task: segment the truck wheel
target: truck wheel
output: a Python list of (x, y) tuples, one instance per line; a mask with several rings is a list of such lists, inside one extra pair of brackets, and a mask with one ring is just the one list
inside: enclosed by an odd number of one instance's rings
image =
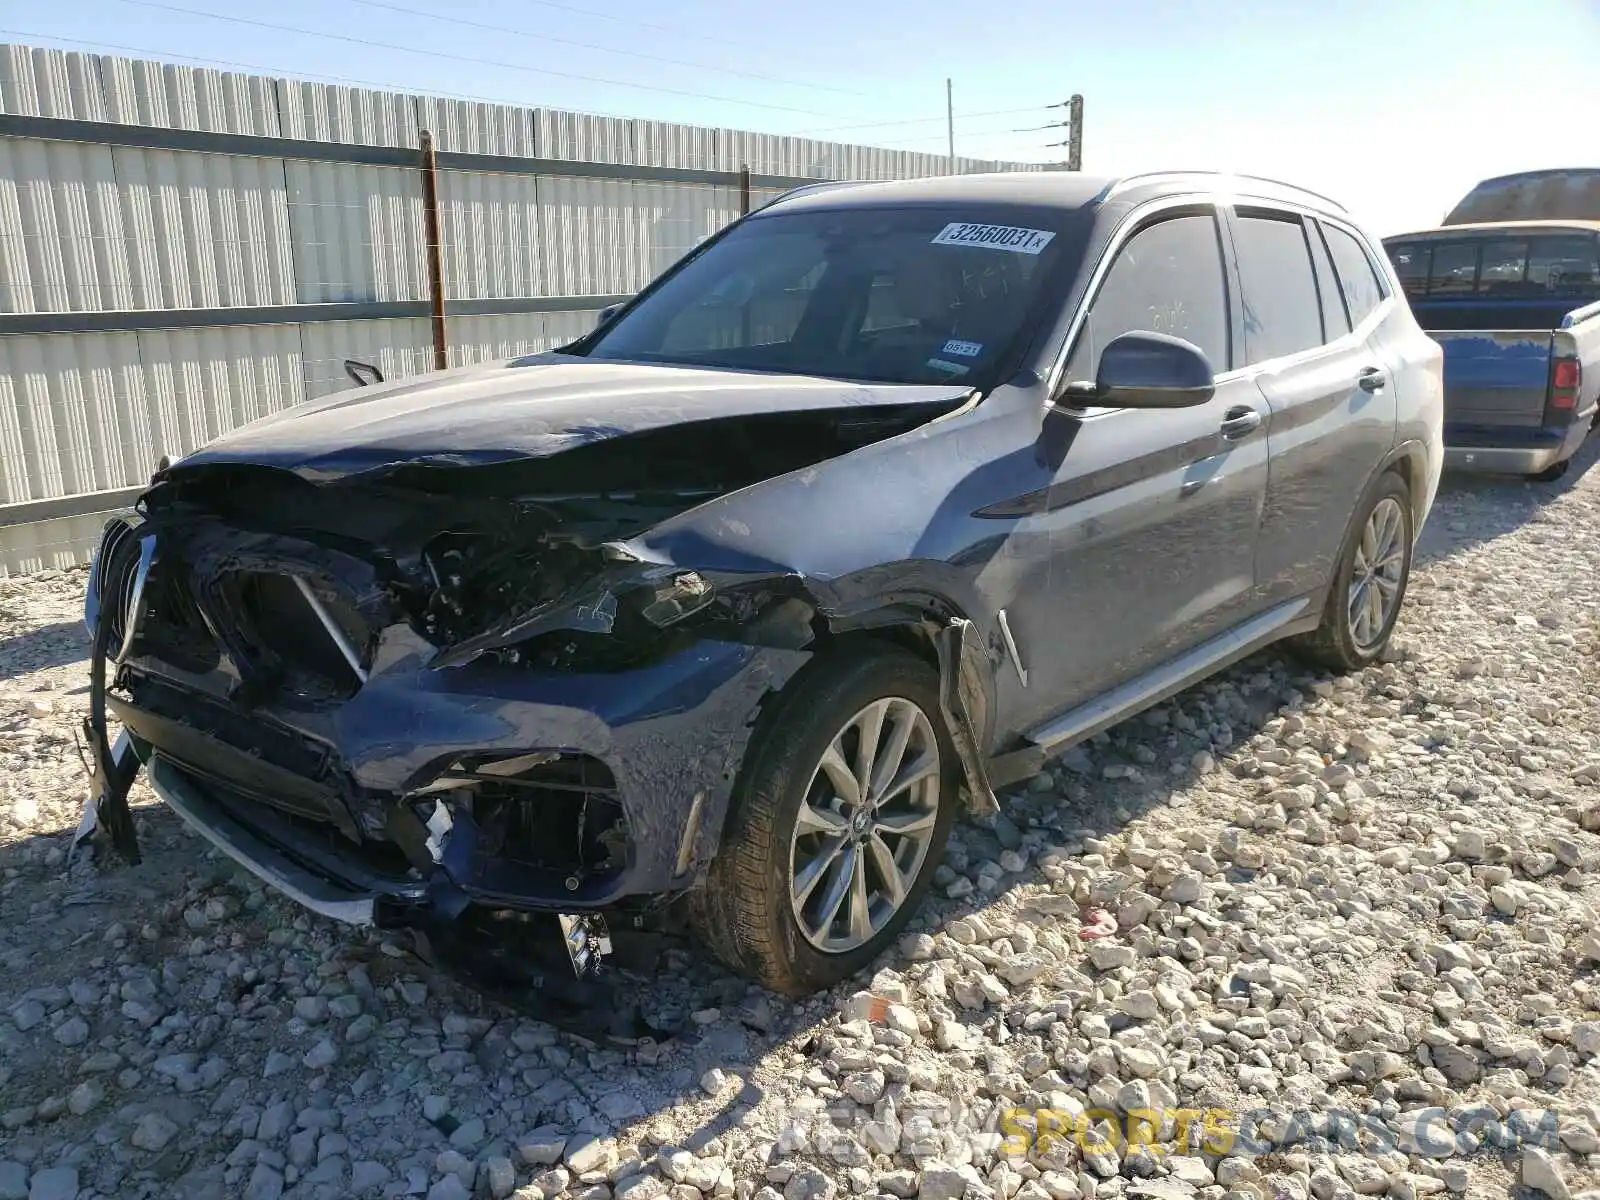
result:
[(1320, 626), (1293, 643), (1306, 658), (1338, 671), (1361, 670), (1379, 659), (1389, 641), (1403, 603), (1413, 557), (1413, 509), (1408, 485), (1399, 474), (1387, 472), (1366, 496), (1339, 557)]
[(1529, 474), (1526, 478), (1533, 482), (1552, 482), (1560, 479), (1567, 474), (1572, 460), (1568, 459), (1554, 464), (1540, 472)]
[(706, 882), (690, 905), (699, 935), (724, 964), (775, 991), (800, 996), (828, 987), (858, 972), (892, 942), (917, 908), (943, 852), (956, 803), (959, 774), (957, 756), (940, 716), (937, 671), (905, 650), (888, 647), (821, 660), (764, 714), (735, 787), (728, 823)]

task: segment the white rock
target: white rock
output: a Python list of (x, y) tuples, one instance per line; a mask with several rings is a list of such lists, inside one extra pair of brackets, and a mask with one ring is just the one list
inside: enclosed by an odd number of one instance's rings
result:
[(535, 1166), (546, 1166), (561, 1162), (566, 1146), (566, 1137), (555, 1128), (547, 1126), (533, 1130), (519, 1138), (516, 1145), (519, 1156), (525, 1164)]
[(1103, 971), (1108, 971), (1132, 965), (1137, 959), (1137, 954), (1131, 947), (1108, 940), (1100, 940), (1090, 943), (1089, 958), (1096, 968)]
[(704, 1073), (699, 1081), (701, 1089), (711, 1096), (717, 1096), (727, 1087), (729, 1076), (719, 1068), (711, 1068)]
[(179, 1131), (178, 1125), (162, 1113), (153, 1111), (144, 1114), (136, 1121), (130, 1140), (132, 1145), (140, 1149), (151, 1151), (161, 1151)]
[(515, 1169), (509, 1159), (502, 1156), (492, 1156), (485, 1161), (483, 1171), (490, 1196), (497, 1200), (504, 1200), (512, 1194), (516, 1187)]
[(243, 1194), (245, 1200), (278, 1200), (284, 1191), (285, 1183), (283, 1175), (268, 1163), (258, 1162), (251, 1173)]
[(77, 1169), (72, 1167), (49, 1167), (35, 1172), (27, 1195), (28, 1200), (76, 1200), (79, 1190), (79, 1177)]
[(920, 1184), (917, 1194), (917, 1200), (962, 1200), (968, 1185), (968, 1178), (956, 1167), (938, 1160), (929, 1160), (923, 1164)]
[(613, 1143), (585, 1135), (568, 1140), (564, 1149), (565, 1163), (575, 1173), (580, 1175), (608, 1166), (616, 1161), (616, 1149)]
[(1553, 1200), (1568, 1200), (1570, 1191), (1555, 1160), (1545, 1151), (1536, 1147), (1523, 1147), (1521, 1161), (1521, 1179), (1524, 1186), (1542, 1192)]

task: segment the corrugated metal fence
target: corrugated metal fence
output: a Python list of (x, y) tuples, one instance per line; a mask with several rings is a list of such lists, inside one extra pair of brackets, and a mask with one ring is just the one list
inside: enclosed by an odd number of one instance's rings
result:
[[(753, 203), (812, 179), (904, 178), (950, 171), (944, 157), (784, 137), (383, 92), (0, 44), (0, 575), (81, 562), (108, 511), (129, 503), (162, 455), (180, 456), (237, 424), (346, 386), (345, 358), (376, 362), (389, 377), (431, 369), (435, 362), (421, 148), (426, 130), (436, 151), (439, 235), (450, 366), (505, 358), (565, 343), (591, 327), (595, 310), (634, 291)], [(957, 159), (955, 170), (1038, 169), (1035, 165)]]

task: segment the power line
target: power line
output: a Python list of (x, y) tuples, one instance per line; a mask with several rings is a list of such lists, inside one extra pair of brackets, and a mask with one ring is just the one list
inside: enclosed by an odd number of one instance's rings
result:
[(413, 47), (342, 34), (313, 30), (229, 14), (214, 13), (162, 3), (157, 0), (120, 0), (134, 6), (330, 40), (373, 48), (385, 49), (429, 57), (590, 83), (596, 83), (729, 104), (816, 116), (831, 117), (839, 115), (815, 110), (715, 95), (661, 86), (533, 67), (515, 63)]
[(1046, 109), (1068, 109), (1068, 119), (1064, 121), (1048, 122), (1043, 125), (1013, 129), (1013, 133), (1033, 133), (1051, 130), (1067, 130), (1066, 137), (1061, 142), (1045, 143), (1045, 149), (1066, 148), (1067, 170), (1081, 170), (1081, 155), (1083, 112), (1083, 96), (1075, 94), (1066, 101), (1044, 105)]
[[(947, 142), (947, 134), (943, 132), (937, 134), (917, 135), (909, 137), (896, 137), (885, 139), (898, 145), (927, 143), (936, 141)], [(963, 137), (980, 137), (1014, 133), (1018, 131), (1008, 127), (996, 127), (987, 129), (965, 130), (960, 131)], [(1018, 142), (1022, 139), (1011, 139)], [(891, 146), (884, 148), (895, 148)]]
[[(150, 56), (160, 60), (185, 62), (208, 68), (225, 68), (279, 75), (293, 79), (311, 80), (325, 83), (391, 91), (410, 95), (415, 94), (414, 85), (325, 74), (269, 65), (208, 57), (200, 57), (124, 44), (99, 42), (28, 31), (0, 29), (0, 36), (22, 38), (37, 42), (54, 42), (95, 51), (107, 51)], [(428, 95), (449, 99), (522, 107), (528, 107), (525, 99), (443, 91), (429, 89)], [(629, 114), (589, 111), (585, 115), (622, 119), (633, 119)]]
[[(807, 128), (795, 131), (794, 136), (801, 136), (832, 132), (844, 132), (863, 129), (873, 129), (922, 124), (943, 123), (948, 119), (944, 116), (857, 124), (819, 128)], [(1009, 115), (1025, 112), (1036, 112), (1040, 106), (1034, 105), (1019, 108), (996, 110), (987, 110), (956, 115), (954, 119), (958, 121), (986, 116)]]
[(568, 12), (589, 18), (609, 21), (635, 28), (649, 29), (688, 39), (703, 41), (733, 47), (744, 48), (747, 43), (703, 33), (683, 30), (638, 19), (632, 16), (623, 17), (601, 11), (558, 2), (554, 0), (522, 0), (522, 2), (550, 9)]
[(380, 0), (347, 0), (351, 3), (455, 25), (580, 48), (647, 61), (721, 73), (759, 81), (812, 89), (859, 97), (866, 94), (855, 90), (805, 82), (736, 68), (672, 58), (571, 39), (551, 34), (533, 32), (409, 7)]

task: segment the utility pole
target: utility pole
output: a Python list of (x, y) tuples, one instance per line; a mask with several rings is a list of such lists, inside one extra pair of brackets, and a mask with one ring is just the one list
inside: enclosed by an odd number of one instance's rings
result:
[(1068, 155), (1067, 170), (1079, 172), (1082, 168), (1082, 144), (1083, 98), (1081, 94), (1073, 94), (1068, 102), (1069, 120)]
[(1082, 171), (1082, 132), (1084, 99), (1081, 94), (1073, 94), (1068, 100), (1045, 106), (1049, 108), (1064, 108), (1068, 110), (1068, 119), (1063, 122), (1052, 122), (1042, 126), (1016, 130), (1015, 132), (1028, 132), (1053, 129), (1067, 129), (1067, 137), (1061, 142), (1047, 144), (1048, 148), (1065, 147), (1067, 152), (1064, 168), (1070, 171)]
[(948, 76), (946, 82), (947, 104), (947, 141), (949, 165), (949, 173), (956, 174), (954, 139), (953, 112), (953, 88), (952, 81)]

